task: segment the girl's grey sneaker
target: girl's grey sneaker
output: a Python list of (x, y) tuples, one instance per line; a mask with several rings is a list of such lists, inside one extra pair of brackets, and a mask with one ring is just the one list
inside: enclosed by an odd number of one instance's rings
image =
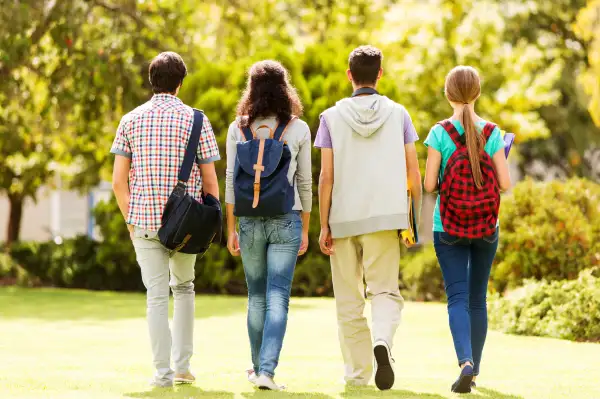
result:
[(388, 390), (392, 388), (395, 380), (393, 365), (394, 361), (391, 355), (390, 350), (386, 342), (382, 341), (376, 341), (374, 347), (375, 369), (375, 383), (378, 389), (383, 390)]
[(255, 384), (259, 389), (264, 390), (269, 390), (278, 391), (286, 389), (287, 388), (283, 385), (277, 385), (272, 378), (264, 374), (262, 374), (257, 377)]
[(175, 383), (180, 384), (193, 384), (196, 380), (194, 375), (190, 372), (185, 372), (187, 373), (179, 373), (175, 374), (174, 381)]

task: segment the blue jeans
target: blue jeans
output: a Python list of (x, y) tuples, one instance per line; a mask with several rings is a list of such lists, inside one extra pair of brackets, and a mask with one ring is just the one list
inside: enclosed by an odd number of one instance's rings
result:
[(449, 322), (459, 366), (468, 361), (474, 365), (474, 374), (478, 375), (488, 327), (486, 298), (488, 282), (492, 264), (498, 247), (499, 227), (494, 235), (477, 239), (472, 239), (456, 237), (444, 232), (434, 232), (434, 245), (436, 253), (443, 275), (448, 302)]
[(254, 371), (258, 374), (264, 374), (273, 377), (278, 363), (286, 329), (289, 301), (294, 271), (301, 242), (302, 224), (298, 211), (275, 217), (241, 217), (239, 221), (240, 236), (239, 241), (248, 290), (248, 310), (247, 323)]

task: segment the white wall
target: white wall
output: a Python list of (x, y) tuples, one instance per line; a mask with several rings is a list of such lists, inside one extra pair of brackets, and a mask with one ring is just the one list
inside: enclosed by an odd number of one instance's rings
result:
[[(90, 205), (88, 195), (74, 191), (60, 190), (52, 191), (43, 186), (38, 192), (36, 202), (30, 199), (25, 200), (20, 239), (26, 241), (45, 241), (50, 240), (56, 235), (66, 238), (70, 238), (78, 235), (87, 234), (90, 220)], [(9, 200), (4, 196), (0, 196), (0, 242), (5, 241), (8, 223), (9, 211)], [(108, 199), (112, 195), (109, 183), (103, 183), (97, 188), (91, 191), (94, 204), (101, 200)]]

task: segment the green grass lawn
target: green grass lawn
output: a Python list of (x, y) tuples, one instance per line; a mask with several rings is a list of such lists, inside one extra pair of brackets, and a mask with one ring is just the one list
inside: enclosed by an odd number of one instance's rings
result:
[[(444, 304), (407, 303), (394, 348), (397, 378), (393, 391), (379, 393), (374, 387), (358, 390), (345, 390), (342, 380), (342, 362), (338, 344), (334, 302), (330, 299), (293, 299), (288, 329), (277, 377), (277, 381), (288, 384), (289, 390), (285, 393), (256, 392), (246, 380), (244, 371), (250, 364), (245, 322), (245, 297), (198, 296), (196, 303), (195, 355), (191, 363), (199, 381), (195, 386), (153, 391), (147, 385), (152, 373), (150, 351), (145, 320), (145, 299), (143, 295), (43, 289), (37, 290), (0, 288), (0, 398), (286, 398), (373, 398), (380, 397), (438, 399), (458, 397), (448, 390), (458, 372)], [(508, 336), (497, 332), (489, 332), (479, 391), (463, 398), (528, 399), (578, 398), (600, 399), (600, 345), (571, 342), (540, 338)]]

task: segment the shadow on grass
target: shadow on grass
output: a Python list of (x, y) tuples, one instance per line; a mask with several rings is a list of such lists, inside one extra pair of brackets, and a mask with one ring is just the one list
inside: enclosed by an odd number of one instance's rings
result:
[(452, 394), (448, 392), (448, 396), (443, 396), (438, 394), (414, 392), (405, 390), (396, 390), (380, 391), (371, 385), (366, 387), (346, 387), (346, 391), (340, 395), (344, 398), (381, 398), (390, 397), (401, 399), (444, 399), (455, 396), (466, 399), (524, 399), (523, 397), (510, 394), (505, 394), (491, 389), (479, 388), (470, 394), (464, 395)]
[(486, 388), (478, 388), (473, 392), (476, 394), (482, 394), (486, 396), (478, 395), (469, 395), (469, 397), (484, 399), (484, 398), (495, 399), (525, 399), (521, 396), (515, 395), (502, 393), (498, 391)]
[[(54, 321), (63, 320), (110, 320), (146, 317), (146, 304), (145, 293), (121, 293), (105, 291), (94, 291), (40, 288), (42, 289), (27, 289), (12, 287), (1, 287), (0, 292), (0, 316), (4, 319), (38, 319)], [(196, 318), (204, 318), (216, 316), (225, 316), (246, 311), (246, 297), (210, 296), (197, 295), (196, 300)], [(171, 307), (173, 302), (171, 297)]]
[(180, 386), (175, 388), (157, 388), (144, 392), (125, 393), (124, 396), (127, 397), (141, 399), (152, 399), (156, 398), (175, 399), (216, 398), (234, 399), (234, 393), (225, 391), (213, 391), (211, 390), (205, 391), (199, 388), (192, 386)]
[(267, 399), (290, 398), (301, 398), (324, 399), (333, 399), (333, 397), (322, 393), (311, 392), (301, 393), (295, 392), (277, 391), (259, 390), (254, 391), (256, 392), (248, 393), (241, 393), (245, 398), (254, 399)]
[[(94, 291), (48, 288), (30, 289), (14, 287), (0, 287), (0, 317), (4, 319), (39, 319), (52, 321), (67, 320), (111, 320), (146, 317), (146, 301), (144, 293), (128, 293), (105, 291)], [(227, 296), (197, 295), (195, 317), (200, 318), (226, 316), (238, 313), (245, 313), (247, 308), (247, 298), (243, 296)], [(291, 312), (312, 308), (312, 305), (303, 303), (291, 305)], [(171, 297), (170, 304), (172, 309), (173, 301)]]
[(345, 392), (340, 395), (344, 398), (381, 398), (390, 397), (401, 399), (446, 399), (446, 397), (437, 394), (413, 392), (404, 390), (397, 390), (393, 389), (384, 391), (380, 391), (372, 386), (367, 386), (363, 387), (346, 387)]

